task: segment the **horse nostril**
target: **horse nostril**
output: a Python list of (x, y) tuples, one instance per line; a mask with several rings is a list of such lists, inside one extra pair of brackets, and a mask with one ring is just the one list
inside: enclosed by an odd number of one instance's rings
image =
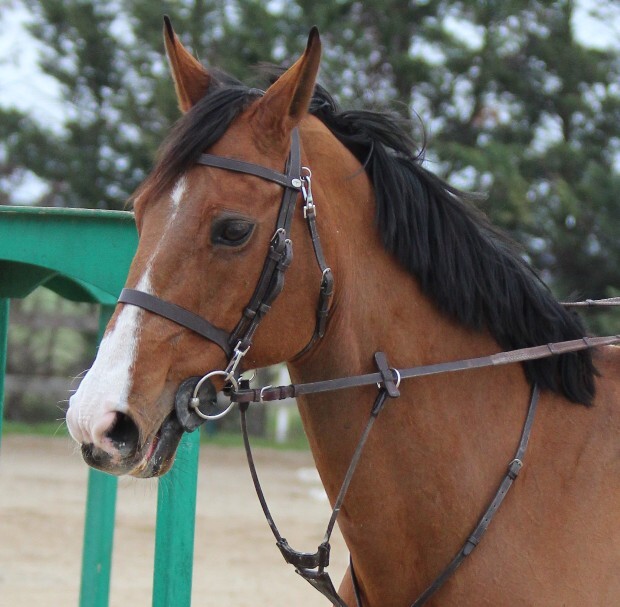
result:
[(139, 431), (137, 426), (131, 417), (121, 412), (116, 412), (116, 417), (114, 422), (105, 433), (105, 438), (111, 441), (115, 447), (123, 457), (130, 457), (137, 451), (139, 439)]

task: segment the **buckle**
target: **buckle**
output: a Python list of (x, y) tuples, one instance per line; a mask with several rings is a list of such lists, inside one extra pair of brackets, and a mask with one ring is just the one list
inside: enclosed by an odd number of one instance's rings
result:
[(523, 463), (520, 459), (516, 458), (509, 463), (507, 475), (513, 480), (515, 480), (521, 470)]

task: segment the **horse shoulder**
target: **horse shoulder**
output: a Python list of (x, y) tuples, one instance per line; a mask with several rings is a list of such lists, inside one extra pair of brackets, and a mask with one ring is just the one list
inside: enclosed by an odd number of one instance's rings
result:
[(616, 446), (614, 450), (616, 465), (620, 468), (620, 431), (620, 346), (608, 346), (600, 350), (595, 359), (595, 363), (600, 374), (597, 381), (597, 395), (593, 406), (603, 421), (605, 427), (601, 433), (608, 436), (612, 443)]

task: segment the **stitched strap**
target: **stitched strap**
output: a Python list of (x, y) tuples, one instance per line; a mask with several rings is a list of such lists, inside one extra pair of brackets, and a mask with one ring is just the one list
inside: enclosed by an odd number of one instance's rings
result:
[[(539, 359), (606, 345), (620, 344), (620, 335), (612, 336), (590, 337), (499, 353), (490, 356), (415, 367), (397, 370), (402, 379), (406, 379), (493, 366), (498, 366), (531, 360)], [(252, 402), (268, 402), (305, 395), (371, 385), (381, 381), (382, 377), (381, 373), (376, 372), (367, 374), (314, 382), (256, 389), (239, 390), (231, 394), (232, 400), (239, 403)]]
[[(330, 539), (341, 508), (371, 430), (388, 397), (395, 398), (399, 396), (389, 369), (386, 356), (381, 352), (377, 352), (374, 357), (384, 379), (379, 387), (379, 392), (373, 404), (368, 421), (358, 441), (333, 507), (322, 542), (315, 553), (305, 553), (294, 550), (280, 533), (267, 504), (258, 476), (252, 452), (247, 428), (246, 413), (249, 405), (246, 403), (239, 406), (243, 440), (251, 476), (260, 505), (278, 546), (286, 562), (295, 566), (297, 573), (331, 601), (335, 607), (347, 607), (335, 589), (328, 573), (324, 569), (329, 565)], [(242, 385), (247, 384), (247, 380), (242, 380)]]
[(316, 215), (316, 208), (312, 194), (311, 185), (311, 175), (307, 174), (303, 179), (302, 193), (305, 201), (304, 213), (316, 260), (321, 273), (321, 281), (319, 291), (319, 296), (316, 311), (315, 329), (311, 338), (304, 348), (293, 357), (292, 361), (299, 359), (309, 351), (314, 345), (319, 340), (324, 336), (330, 311), (334, 290), (334, 279), (332, 270), (327, 264), (323, 250), (317, 226)]
[[(286, 186), (278, 213), (274, 234), (270, 243), (269, 251), (253, 294), (231, 336), (231, 342), (242, 344), (241, 349), (246, 349), (250, 344), (261, 320), (269, 310), (273, 302), (284, 287), (284, 275), (292, 260), (293, 252), (290, 237), (290, 230), (301, 182), (300, 176), (301, 168), (301, 153), (298, 130), (294, 129), (291, 136), (291, 146), (286, 168), (286, 177), (295, 176), (298, 186)], [(249, 165), (257, 169), (253, 174), (269, 179), (263, 173), (274, 173), (269, 169), (253, 165)]]
[(163, 317), (191, 330), (201, 336), (215, 343), (230, 357), (232, 353), (232, 348), (229, 342), (229, 334), (224, 330), (215, 326), (205, 319), (180, 306), (160, 299), (147, 293), (138, 290), (125, 288), (121, 292), (118, 303), (131, 304)]
[(523, 459), (528, 443), (533, 423), (539, 396), (539, 387), (534, 386), (519, 445), (514, 458), (508, 465), (508, 469), (493, 499), (472, 533), (468, 538), (461, 549), (445, 569), (410, 607), (422, 607), (443, 585), (475, 548), (479, 543), (513, 483), (517, 477), (523, 465)]
[(245, 174), (250, 174), (285, 187), (293, 189), (300, 190), (301, 186), (301, 181), (299, 178), (299, 173), (296, 175), (285, 174), (259, 165), (231, 158), (204, 153), (199, 156), (197, 163), (203, 165)]

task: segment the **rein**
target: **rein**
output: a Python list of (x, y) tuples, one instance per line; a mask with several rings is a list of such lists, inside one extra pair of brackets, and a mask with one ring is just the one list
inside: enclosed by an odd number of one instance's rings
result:
[[(502, 365), (535, 360), (601, 346), (620, 344), (620, 335), (598, 337), (584, 337), (580, 339), (554, 343), (509, 351), (483, 357), (460, 360), (402, 369), (390, 369), (396, 379), (400, 380)], [(274, 387), (270, 386), (258, 389), (243, 388), (229, 392), (232, 402), (242, 403), (275, 401), (305, 395), (371, 385), (381, 382), (384, 378), (380, 372), (306, 383)]]
[[(211, 371), (202, 377), (190, 378), (182, 383), (175, 399), (177, 417), (185, 431), (192, 432), (205, 420), (223, 418), (235, 404), (239, 404), (243, 437), (249, 467), (258, 498), (277, 545), (287, 563), (293, 564), (297, 572), (337, 607), (347, 607), (325, 570), (329, 563), (330, 539), (341, 507), (372, 427), (388, 398), (398, 398), (400, 381), (405, 379), (523, 362), (601, 346), (620, 343), (620, 336), (590, 337), (509, 351), (487, 356), (402, 369), (390, 368), (384, 353), (375, 353), (377, 372), (316, 382), (250, 389), (248, 380), (240, 378), (239, 364), (250, 349), (254, 335), (261, 321), (284, 286), (284, 275), (292, 260), (291, 226), (298, 196), (301, 192), (305, 204), (303, 210), (321, 277), (314, 332), (309, 342), (294, 358), (304, 355), (324, 336), (334, 289), (333, 273), (325, 261), (316, 223), (316, 211), (311, 188), (311, 170), (301, 166), (301, 154), (298, 131), (294, 128), (289, 156), (283, 173), (244, 161), (202, 153), (197, 162), (206, 166), (251, 175), (276, 183), (284, 188), (275, 228), (257, 285), (238, 323), (230, 333), (188, 310), (148, 293), (133, 289), (122, 289), (118, 302), (134, 305), (175, 322), (218, 345), (226, 355), (228, 363), (224, 370)], [(335, 501), (323, 540), (314, 554), (295, 551), (280, 533), (269, 510), (256, 470), (247, 430), (246, 413), (250, 403), (269, 402), (305, 395), (377, 384), (378, 392)], [(538, 387), (534, 385), (518, 449), (488, 507), (461, 549), (444, 570), (410, 607), (422, 607), (442, 586), (478, 544), (521, 469), (533, 422), (539, 395)], [(205, 413), (199, 408), (206, 401), (215, 402), (215, 390), (209, 379), (214, 376), (223, 376), (230, 402), (225, 411), (214, 415)], [(566, 306), (605, 306), (620, 305), (620, 297), (604, 300), (566, 303)], [(351, 574), (358, 607), (363, 607), (359, 586), (352, 562)]]

